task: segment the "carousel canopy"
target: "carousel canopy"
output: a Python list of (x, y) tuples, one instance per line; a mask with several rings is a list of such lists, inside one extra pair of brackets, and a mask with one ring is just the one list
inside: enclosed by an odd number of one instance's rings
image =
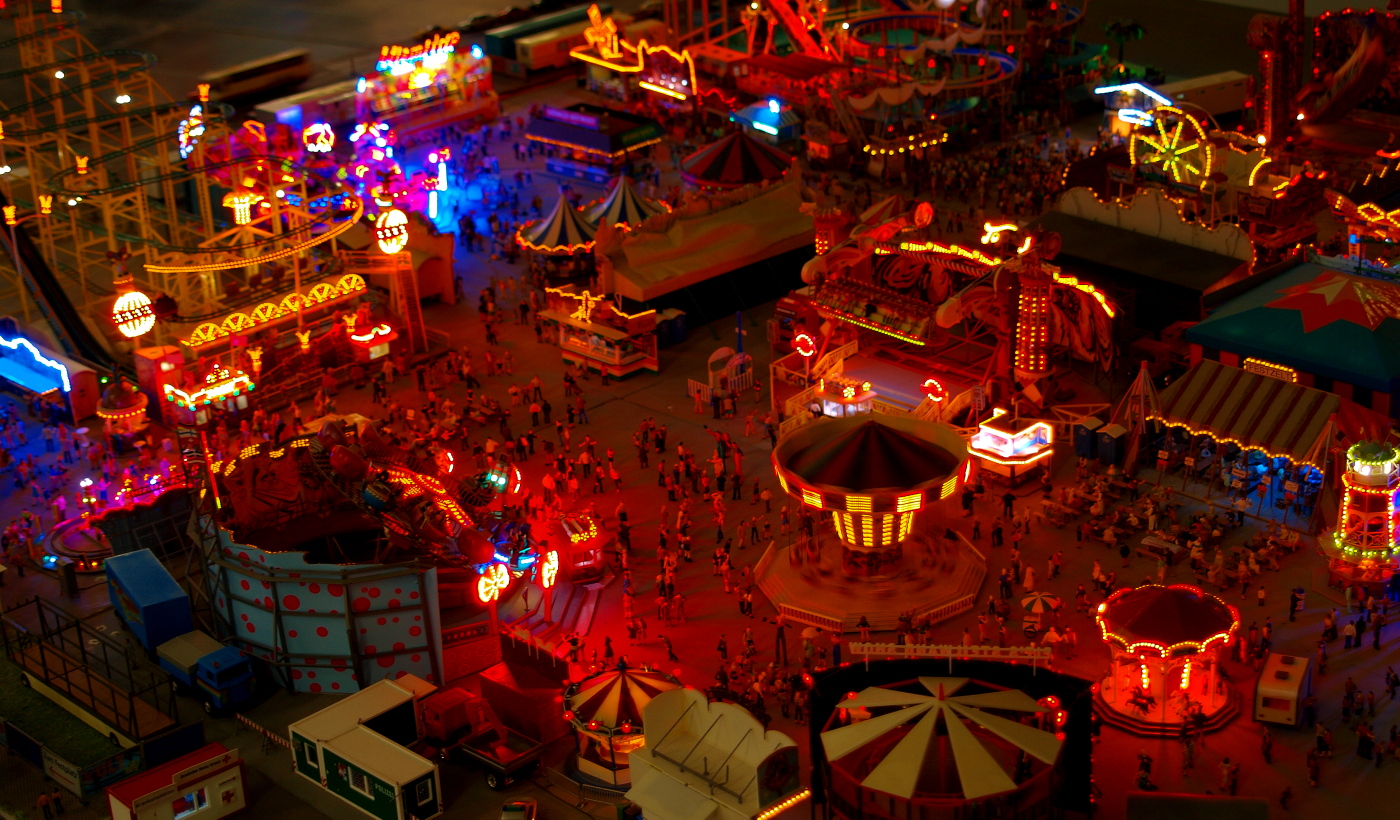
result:
[(518, 235), (523, 246), (546, 253), (567, 253), (591, 247), (595, 229), (586, 223), (579, 213), (561, 192), (554, 208), (543, 220), (523, 227)]
[(618, 178), (616, 185), (603, 201), (585, 211), (584, 218), (593, 226), (622, 224), (634, 226), (651, 216), (664, 212), (665, 207), (651, 200), (645, 199), (638, 194), (630, 177), (624, 175)]
[(941, 483), (952, 475), (965, 456), (965, 447), (952, 429), (938, 423), (870, 414), (840, 419), (822, 419), (792, 433), (779, 446), (773, 455), (779, 469), (799, 479), (802, 483), (835, 492), (864, 493), (879, 491), (910, 491)]
[(821, 738), (828, 760), (834, 763), (917, 720), (899, 741), (884, 746), (878, 758), (863, 762), (862, 769), (870, 768), (860, 785), (909, 800), (921, 793), (942, 792), (940, 788), (922, 786), (928, 767), (938, 765), (941, 745), (938, 723), (942, 719), (963, 795), (968, 801), (1016, 789), (1016, 784), (1001, 763), (963, 721), (970, 722), (1046, 764), (1054, 766), (1063, 744), (1051, 733), (982, 710), (986, 709), (1029, 713), (1046, 711), (1032, 698), (1019, 690), (998, 690), (958, 696), (957, 692), (970, 681), (966, 678), (919, 677), (919, 682), (930, 694), (872, 687), (838, 704), (841, 709), (905, 707), (822, 733)]
[(1106, 641), (1126, 651), (1137, 653), (1148, 652), (1166, 657), (1194, 654), (1204, 650), (1210, 643), (1226, 640), (1239, 624), (1238, 612), (1219, 598), (1187, 585), (1162, 586), (1150, 584), (1118, 592), (1101, 605), (1097, 619)]
[(674, 676), (658, 671), (648, 671), (619, 665), (616, 669), (607, 670), (575, 684), (571, 693), (567, 694), (566, 705), (578, 721), (586, 724), (596, 720), (603, 728), (614, 729), (626, 721), (641, 727), (644, 707), (660, 692), (679, 688), (681, 684)]
[(682, 175), (686, 181), (702, 187), (735, 188), (780, 178), (792, 164), (792, 157), (755, 139), (741, 130), (697, 151), (682, 161)]

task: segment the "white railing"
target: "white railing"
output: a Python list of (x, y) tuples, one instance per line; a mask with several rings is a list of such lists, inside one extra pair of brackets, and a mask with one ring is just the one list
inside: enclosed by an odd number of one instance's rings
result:
[(686, 393), (687, 398), (693, 398), (698, 394), (703, 402), (708, 403), (711, 397), (711, 389), (708, 384), (692, 379), (688, 379)]
[(811, 371), (813, 378), (821, 378), (832, 376), (842, 375), (844, 371), (844, 360), (859, 351), (859, 345), (858, 340), (849, 342), (829, 351), (814, 363)]
[(1047, 662), (1053, 659), (1053, 648), (1048, 646), (1006, 647), (981, 646), (901, 644), (877, 642), (850, 642), (847, 649), (854, 655), (861, 655), (867, 658), (938, 658), (980, 660)]
[(844, 624), (842, 619), (816, 613), (806, 609), (781, 602), (778, 606), (779, 614), (790, 622), (800, 623), (833, 632), (844, 632)]

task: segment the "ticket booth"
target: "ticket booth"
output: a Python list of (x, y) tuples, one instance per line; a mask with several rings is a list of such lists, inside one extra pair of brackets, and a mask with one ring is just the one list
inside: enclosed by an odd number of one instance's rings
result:
[(969, 441), (968, 452), (975, 460), (979, 470), (1013, 487), (1035, 474), (1032, 467), (1053, 455), (1053, 431), (1048, 423), (1038, 420), (1019, 420), (997, 407), (992, 417), (980, 423), (978, 431)]
[(1266, 660), (1256, 685), (1254, 716), (1257, 721), (1296, 726), (1301, 723), (1301, 703), (1311, 692), (1311, 664), (1309, 658), (1270, 653)]
[(246, 806), (243, 766), (238, 752), (215, 742), (163, 765), (122, 781), (106, 789), (111, 820), (212, 820), (232, 815)]

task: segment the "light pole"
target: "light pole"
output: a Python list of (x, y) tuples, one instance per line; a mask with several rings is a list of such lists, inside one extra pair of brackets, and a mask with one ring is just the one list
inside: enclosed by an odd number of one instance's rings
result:
[(24, 275), (18, 252), (17, 241), (17, 228), (23, 222), (38, 217), (44, 217), (50, 215), (52, 211), (53, 195), (39, 195), (40, 210), (20, 218), (17, 214), (17, 206), (11, 205), (2, 206), (5, 223), (9, 227), (10, 241), (10, 247), (17, 277), (20, 277), (19, 290), (21, 304), (26, 324), (30, 321), (29, 300), (26, 295), (26, 287), (22, 280)]

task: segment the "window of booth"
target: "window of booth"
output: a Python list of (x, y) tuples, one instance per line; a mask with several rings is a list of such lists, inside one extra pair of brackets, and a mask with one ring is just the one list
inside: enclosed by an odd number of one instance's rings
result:
[(433, 784), (432, 780), (426, 780), (417, 784), (415, 792), (418, 805), (423, 805), (429, 803), (433, 798)]
[(371, 797), (372, 793), (371, 788), (365, 773), (352, 769), (349, 772), (349, 783), (351, 788), (367, 797)]
[(208, 807), (208, 803), (206, 790), (202, 788), (194, 792), (183, 795), (172, 802), (172, 812), (174, 820), (179, 820), (197, 813)]

